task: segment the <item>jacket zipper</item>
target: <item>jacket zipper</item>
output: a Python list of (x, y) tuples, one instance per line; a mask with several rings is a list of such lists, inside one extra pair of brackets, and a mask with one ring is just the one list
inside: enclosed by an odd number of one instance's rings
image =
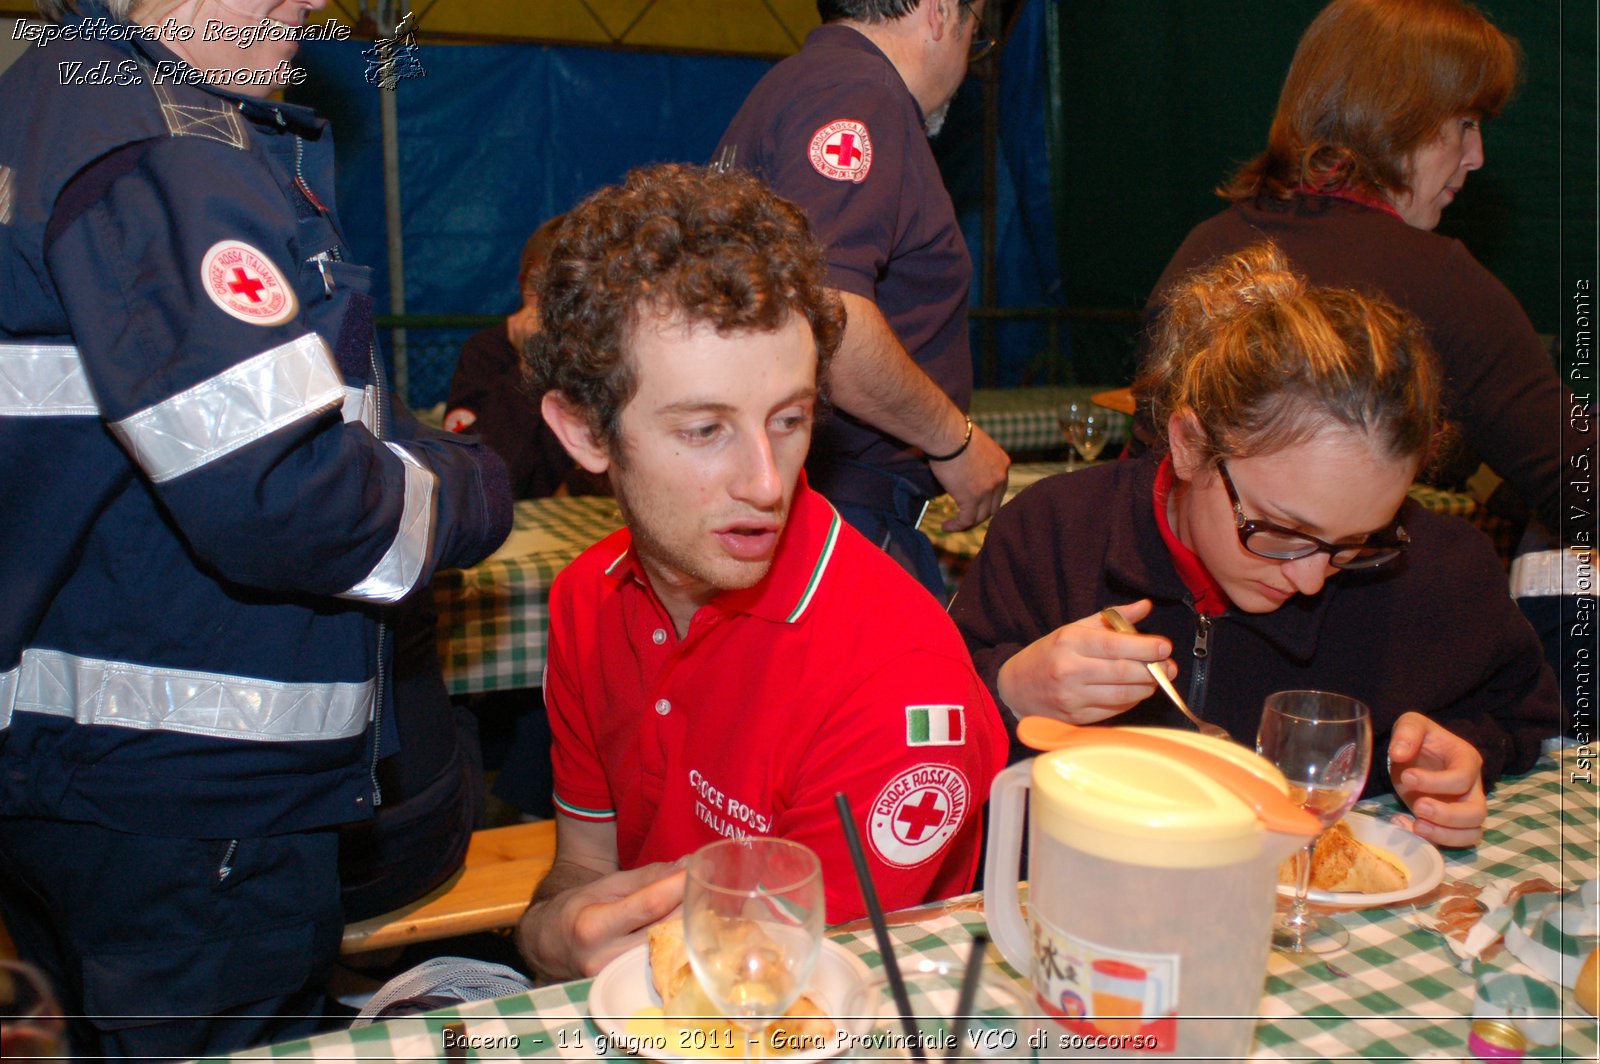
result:
[[(382, 799), (378, 776), (383, 701), (385, 690), (385, 654), (390, 627), (380, 614), (377, 642), (377, 668), (373, 714), (374, 739), (369, 773), (375, 810), (381, 806)], [(380, 442), (386, 439), (388, 424), (384, 377), (374, 336), (369, 342), (369, 362), (374, 383), (374, 433)]]
[(1194, 667), (1187, 697), (1188, 704), (1195, 713), (1206, 720), (1204, 712), (1210, 663), (1212, 616), (1196, 611), (1196, 632), (1192, 650)]
[[(389, 636), (389, 624), (380, 618), (377, 635), (374, 701), (371, 717), (373, 743), (369, 774), (374, 810), (382, 806), (382, 797), (378, 774), (385, 680), (384, 662)], [(374, 434), (381, 443), (386, 437), (388, 424), (383, 377), (375, 339), (369, 340), (369, 361), (374, 387)], [(322, 215), (330, 215), (328, 209), (312, 191), (303, 174), (303, 140), (297, 137), (295, 143), (295, 186)], [(322, 280), (326, 297), (331, 298), (334, 285), (328, 267), (329, 262), (341, 260), (339, 250), (335, 247), (310, 257), (315, 262)]]
[(237, 851), (239, 844), (239, 839), (231, 839), (216, 871), (218, 885), (223, 884), (233, 871), (232, 861)]
[[(342, 260), (339, 247), (335, 246), (324, 251), (318, 252), (307, 260), (316, 266), (323, 286), (325, 299), (332, 299), (336, 287), (330, 269), (330, 263)], [(303, 174), (303, 141), (297, 136), (295, 142), (295, 173), (294, 184), (303, 197), (322, 214), (326, 215), (328, 211), (311, 189)]]
[(295, 140), (295, 177), (294, 182), (298, 190), (319, 213), (326, 216), (331, 213), (313, 191), (303, 175), (303, 139), (296, 135)]
[[(384, 662), (390, 629), (386, 621), (380, 619), (377, 636), (376, 672), (372, 713), (373, 745), (369, 773), (374, 809), (381, 807), (382, 798), (378, 775), (383, 701), (385, 692)], [(385, 439), (388, 423), (384, 392), (384, 379), (374, 338), (369, 343), (369, 363), (374, 384), (374, 434), (380, 442)], [(311, 189), (303, 174), (303, 140), (297, 136), (295, 140), (294, 163), (296, 188), (320, 214), (329, 215), (329, 211)], [(322, 281), (326, 298), (331, 298), (334, 287), (328, 266), (341, 258), (338, 247), (334, 247), (312, 256), (310, 260), (315, 263)]]

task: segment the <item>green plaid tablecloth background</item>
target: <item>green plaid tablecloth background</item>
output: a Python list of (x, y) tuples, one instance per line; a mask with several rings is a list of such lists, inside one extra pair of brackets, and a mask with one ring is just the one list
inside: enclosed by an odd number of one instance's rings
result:
[[(1413, 909), (1401, 907), (1339, 913), (1352, 938), (1348, 949), (1326, 958), (1299, 959), (1275, 952), (1270, 960), (1255, 1059), (1282, 1060), (1466, 1060), (1465, 1046), (1476, 983), (1474, 975), (1465, 974), (1439, 934), (1413, 923)], [(1475, 850), (1445, 852), (1446, 881), (1519, 883), (1539, 877), (1566, 890), (1600, 874), (1600, 821), (1595, 784), (1575, 775), (1576, 751), (1568, 749), (1546, 759), (1528, 776), (1500, 781), (1490, 798), (1485, 838)], [(1530, 1048), (1529, 1056), (1543, 1059), (1597, 1060), (1596, 1022), (1575, 1008), (1570, 991), (1558, 989), (1566, 1011), (1560, 1044)], [(1502, 949), (1484, 968), (1531, 974), (1517, 959)], [(1396, 811), (1393, 797), (1358, 804), (1357, 810), (1381, 816)]]
[[(1109, 386), (978, 389), (974, 393), (971, 409), (972, 420), (1010, 454), (1063, 449), (1066, 444), (1058, 419), (1058, 409), (1068, 401), (1088, 401), (1093, 394), (1106, 390)], [(1115, 454), (1127, 435), (1130, 420), (1127, 415), (1101, 408), (1107, 419), (1108, 435), (1107, 454)]]
[[(1326, 958), (1272, 954), (1252, 1059), (1274, 1061), (1411, 1060), (1464, 1060), (1475, 986), (1474, 976), (1462, 973), (1438, 934), (1414, 926), (1410, 906), (1337, 913), (1351, 934), (1351, 948)], [(594, 1059), (597, 1030), (585, 1010), (589, 980), (542, 988), (531, 993), (256, 1050), (242, 1057), (305, 1060), (441, 1060), (443, 1024), (462, 1019), (471, 1039), (517, 1040), (517, 1049), (471, 1051), (471, 1059)], [(1476, 850), (1446, 854), (1446, 879), (1519, 882), (1538, 876), (1566, 889), (1597, 876), (1600, 826), (1594, 783), (1575, 780), (1576, 754), (1570, 749), (1545, 760), (1528, 776), (1501, 782), (1490, 798), (1488, 832)], [(899, 956), (961, 961), (975, 928), (982, 926), (982, 914), (963, 910), (891, 929)], [(1529, 1054), (1539, 1059), (1596, 1060), (1596, 1023), (1573, 1006), (1570, 991), (1560, 991), (1566, 1012), (1558, 1044), (1535, 1047)], [(876, 971), (882, 964), (870, 931), (834, 936)], [(1363, 810), (1379, 816), (1394, 812), (1393, 798), (1363, 803)], [(1487, 967), (1526, 972), (1514, 958), (1502, 951)], [(990, 966), (1005, 979), (1018, 979), (1010, 969), (991, 959)], [(1173, 1058), (1153, 1055), (1135, 1058), (1156, 1061)]]
[(540, 687), (546, 658), (549, 592), (555, 576), (590, 546), (623, 525), (615, 500), (607, 497), (577, 497), (517, 502), (512, 535), (493, 556), (472, 568), (441, 572), (434, 581), (439, 652), (447, 687), (453, 694)]

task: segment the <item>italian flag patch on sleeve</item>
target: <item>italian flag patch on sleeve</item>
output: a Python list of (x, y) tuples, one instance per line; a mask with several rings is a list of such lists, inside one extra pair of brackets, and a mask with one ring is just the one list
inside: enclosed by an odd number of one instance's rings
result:
[(926, 746), (962, 746), (965, 742), (964, 707), (959, 705), (924, 705), (906, 707), (907, 723), (907, 745), (911, 747)]

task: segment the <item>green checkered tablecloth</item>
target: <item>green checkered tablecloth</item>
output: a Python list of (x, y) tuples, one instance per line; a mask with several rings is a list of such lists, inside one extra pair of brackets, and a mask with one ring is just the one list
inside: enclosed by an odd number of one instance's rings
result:
[[(546, 655), (549, 589), (557, 573), (589, 546), (622, 526), (621, 515), (613, 498), (583, 497), (522, 501), (516, 505), (513, 532), (504, 545), (487, 560), (468, 569), (443, 571), (435, 580), (434, 589), (438, 611), (438, 648), (447, 686), (453, 694), (540, 687)], [(957, 511), (947, 494), (931, 501), (921, 527), (929, 535), (939, 553), (951, 594), (982, 544), (988, 525), (948, 534), (939, 527)], [(1468, 516), (1475, 510), (1472, 498), (1416, 485), (1411, 495), (1434, 510)], [(1065, 462), (1012, 465), (1007, 499), (1042, 477), (1067, 470)], [(1031, 389), (1058, 392), (1063, 389)]]
[[(1474, 976), (1462, 972), (1438, 935), (1414, 925), (1410, 906), (1336, 913), (1351, 935), (1350, 949), (1324, 958), (1273, 954), (1261, 1004), (1252, 1059), (1273, 1061), (1412, 1060), (1464, 1060), (1475, 986)], [(585, 1012), (589, 981), (576, 981), (510, 997), (257, 1050), (241, 1057), (304, 1060), (441, 1060), (442, 1030), (446, 1022), (464, 1021), (467, 1037), (506, 1048), (469, 1051), (469, 1059), (595, 1059), (597, 1030)], [(1600, 828), (1595, 787), (1581, 767), (1576, 749), (1545, 758), (1529, 776), (1502, 781), (1491, 796), (1487, 835), (1479, 848), (1445, 854), (1446, 880), (1521, 882), (1538, 876), (1568, 889), (1598, 875)], [(957, 910), (892, 928), (898, 956), (960, 961), (982, 913)], [(1539, 1059), (1596, 1060), (1596, 1022), (1576, 1010), (1569, 991), (1559, 991), (1566, 1014), (1559, 1022), (1559, 1042), (1534, 1047), (1529, 1054)], [(882, 965), (870, 931), (837, 934), (835, 938), (876, 970)], [(1504, 950), (1485, 963), (1485, 970), (1527, 971)], [(1393, 798), (1362, 803), (1364, 811), (1385, 816), (1395, 809)], [(1021, 983), (1013, 971), (991, 959), (994, 975)], [(1056, 1052), (1037, 1059), (1064, 1059)]]
[[(1092, 395), (1113, 386), (1102, 386), (980, 389), (975, 391), (970, 411), (974, 421), (1010, 454), (1061, 449), (1066, 445), (1058, 419), (1058, 409), (1068, 401), (1088, 401)], [(1121, 441), (1127, 438), (1129, 419), (1125, 414), (1103, 409), (1107, 419), (1108, 435), (1108, 453), (1116, 453)]]
[(433, 582), (438, 613), (437, 632), (440, 658), (448, 688), (455, 694), (542, 686), (548, 628), (549, 591), (556, 574), (592, 544), (623, 525), (615, 500), (606, 496), (531, 500), (516, 503), (512, 535), (490, 558), (471, 568), (441, 572)]
[[(1271, 958), (1255, 1055), (1257, 1059), (1463, 1060), (1476, 977), (1462, 972), (1440, 936), (1413, 923), (1410, 907), (1347, 912), (1337, 916), (1352, 934), (1350, 948), (1329, 958), (1338, 972), (1319, 959), (1299, 960), (1275, 952)], [(1491, 794), (1485, 840), (1471, 852), (1445, 852), (1446, 881), (1518, 883), (1539, 877), (1566, 890), (1600, 874), (1600, 796), (1573, 748), (1545, 759), (1528, 776), (1502, 781)], [(1528, 1055), (1542, 1059), (1595, 1060), (1598, 1052), (1595, 1021), (1574, 1008), (1571, 992), (1559, 989), (1565, 1013), (1558, 1044), (1534, 1047)], [(1494, 969), (1532, 974), (1504, 950), (1480, 965), (1479, 975)], [(1395, 811), (1393, 797), (1359, 804), (1358, 810), (1380, 815)]]

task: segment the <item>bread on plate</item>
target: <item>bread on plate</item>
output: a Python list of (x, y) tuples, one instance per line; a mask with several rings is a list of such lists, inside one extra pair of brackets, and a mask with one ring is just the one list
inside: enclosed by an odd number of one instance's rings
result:
[[(682, 1026), (719, 1032), (737, 1030), (736, 1025), (722, 1013), (704, 992), (689, 963), (681, 917), (676, 916), (648, 928), (649, 958), (652, 985), (662, 1002), (662, 1016)], [(809, 993), (802, 993), (780, 1019), (774, 1021), (765, 1029), (770, 1050), (772, 1031), (782, 1027), (789, 1045), (814, 1038), (831, 1039), (835, 1033), (835, 1025), (818, 1001)], [(730, 926), (728, 934), (761, 935), (760, 930), (747, 923)]]

